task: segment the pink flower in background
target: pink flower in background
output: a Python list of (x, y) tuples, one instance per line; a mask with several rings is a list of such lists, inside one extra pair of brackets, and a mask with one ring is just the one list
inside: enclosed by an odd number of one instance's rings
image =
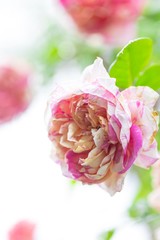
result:
[(157, 145), (154, 137), (158, 129), (158, 116), (153, 108), (159, 96), (157, 93), (148, 87), (131, 87), (121, 92), (115, 85), (115, 79), (110, 78), (103, 66), (101, 59), (97, 59), (94, 64), (90, 66), (84, 71), (82, 81), (78, 85), (77, 81), (67, 88), (57, 88), (51, 96), (49, 103), (50, 115), (48, 129), (49, 137), (53, 144), (53, 158), (58, 158), (57, 161), (61, 166), (64, 175), (87, 184), (99, 184), (107, 190), (111, 195), (121, 190), (124, 178), (129, 168), (135, 163), (142, 167), (148, 167), (158, 159)]
[(146, 4), (146, 0), (91, 0), (93, 1), (87, 0), (60, 0), (61, 3), (70, 15), (78, 27), (81, 31), (89, 34), (94, 33), (98, 33), (102, 35), (108, 43), (119, 45), (126, 43), (130, 40), (135, 37), (135, 22), (139, 15), (141, 14), (145, 4)]
[(19, 66), (19, 69), (11, 66), (0, 66), (0, 124), (8, 121), (15, 117), (24, 111), (25, 111), (29, 104), (31, 100), (31, 91), (29, 81), (30, 73), (27, 71), (23, 71)]
[(13, 227), (9, 232), (8, 236), (8, 240), (34, 240), (35, 225), (33, 223), (26, 221), (21, 221), (19, 222), (14, 226)]

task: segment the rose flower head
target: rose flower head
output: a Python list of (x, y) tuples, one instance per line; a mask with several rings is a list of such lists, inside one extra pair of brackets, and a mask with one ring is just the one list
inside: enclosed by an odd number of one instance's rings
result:
[(60, 0), (60, 2), (69, 14), (76, 24), (80, 31), (88, 34), (97, 33), (103, 36), (107, 43), (118, 45), (122, 45), (133, 38), (134, 38), (135, 34), (135, 22), (142, 12), (146, 3), (146, 0), (91, 0), (93, 1), (87, 0)]
[(20, 67), (10, 65), (6, 65), (4, 66), (0, 66), (0, 124), (4, 123), (11, 120), (18, 115), (24, 111), (25, 111), (29, 104), (31, 100), (31, 92), (30, 77), (30, 73), (29, 71), (25, 69), (25, 70)]
[(8, 240), (34, 240), (34, 237), (35, 225), (32, 223), (24, 220), (19, 222), (14, 226), (13, 227), (9, 232), (8, 236)]
[(65, 88), (61, 87), (56, 87), (49, 100), (48, 107), (49, 114), (48, 132), (49, 138), (53, 145), (53, 151), (52, 156), (60, 165), (64, 175), (71, 178), (82, 182), (86, 184), (98, 184), (104, 188), (112, 195), (116, 192), (121, 190), (124, 178), (127, 172), (133, 164), (146, 168), (153, 164), (159, 157), (157, 150), (157, 144), (154, 137), (158, 129), (158, 114), (154, 110), (154, 106), (160, 95), (148, 87), (130, 87), (121, 93), (115, 84), (115, 79), (110, 77), (103, 66), (102, 60), (98, 58), (93, 64), (85, 69), (80, 84), (74, 83), (75, 89), (70, 86)]

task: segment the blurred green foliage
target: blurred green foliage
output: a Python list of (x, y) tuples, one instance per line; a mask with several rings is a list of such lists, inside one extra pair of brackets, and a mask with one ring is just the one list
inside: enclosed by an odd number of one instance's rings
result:
[(55, 23), (56, 24), (50, 24), (40, 39), (38, 45), (37, 42), (35, 48), (31, 57), (33, 63), (37, 69), (42, 75), (44, 80), (43, 83), (48, 83), (52, 78), (52, 77), (57, 70), (64, 65), (72, 61), (78, 62), (76, 63), (83, 68), (90, 64), (94, 61), (96, 57), (103, 55), (104, 48), (100, 46), (95, 48), (79, 36), (74, 35), (70, 34), (62, 27)]
[(107, 232), (102, 233), (99, 239), (100, 240), (111, 240), (114, 235), (116, 230), (114, 229), (110, 229), (112, 230), (108, 230)]
[[(52, 77), (56, 72), (59, 69), (70, 62), (74, 61), (82, 68), (92, 63), (98, 56), (104, 58), (104, 62), (106, 69), (113, 62), (116, 56), (120, 49), (113, 47), (101, 42), (97, 39), (96, 45), (91, 38), (82, 36), (81, 34), (77, 34), (74, 30), (69, 31), (56, 22), (51, 19), (48, 24), (38, 43), (36, 43), (33, 50), (31, 55), (31, 59), (33, 64), (37, 70), (43, 77), (43, 84), (50, 82), (52, 79)], [(139, 19), (137, 23), (137, 38), (142, 37), (148, 37), (152, 39), (154, 44), (152, 60), (151, 64), (155, 63), (160, 65), (160, 4), (155, 0), (150, 1), (143, 14)], [(136, 46), (140, 51), (136, 50), (135, 54), (132, 53), (132, 59), (135, 63), (131, 65), (133, 69), (136, 64), (136, 67), (141, 66), (140, 58), (143, 53), (145, 55), (144, 47), (146, 50), (146, 54), (149, 54), (149, 50), (145, 45), (142, 50), (140, 45)], [(132, 76), (133, 72), (129, 72), (131, 73), (130, 79), (125, 79), (126, 83), (123, 81), (118, 80), (118, 87), (124, 88), (132, 84), (133, 80), (136, 76)], [(155, 67), (151, 67), (149, 71), (149, 75), (154, 78), (156, 74), (159, 75), (159, 69), (157, 68), (155, 73)], [(141, 84), (146, 85), (149, 77), (145, 77), (148, 72), (146, 74), (144, 73), (139, 81), (139, 85)], [(150, 86), (155, 89), (155, 86), (160, 79), (156, 79), (154, 85)], [(134, 70), (134, 74), (136, 74), (135, 68)], [(139, 71), (142, 69), (136, 69)], [(112, 70), (111, 73), (112, 76)]]
[(160, 152), (160, 127), (159, 125), (159, 130), (157, 134), (156, 135), (156, 139), (158, 144), (158, 148)]
[(132, 169), (133, 173), (138, 175), (139, 181), (139, 187), (137, 191), (137, 193), (130, 207), (128, 212), (130, 217), (135, 218), (143, 218), (143, 217), (148, 215), (150, 211), (150, 209), (148, 205), (147, 198), (148, 194), (153, 190), (152, 187), (151, 169), (148, 169), (148, 170), (140, 168), (136, 166), (135, 165)]
[(159, 64), (160, 62), (160, 5), (156, 0), (152, 0), (146, 9), (146, 10), (142, 16), (140, 18), (137, 25), (138, 31), (138, 36), (141, 37), (145, 37), (143, 36), (149, 37), (153, 40), (154, 44), (154, 49), (153, 53), (154, 60), (158, 61)]
[(130, 218), (134, 219), (136, 223), (141, 222), (146, 223), (149, 227), (152, 233), (157, 226), (160, 226), (160, 216), (158, 212), (157, 214), (157, 211), (149, 206), (148, 201), (149, 194), (153, 191), (152, 184), (152, 178), (151, 174), (152, 170), (151, 168), (147, 170), (145, 169), (140, 168), (136, 166), (135, 165), (132, 169), (133, 173), (138, 175), (139, 181), (139, 187), (131, 205), (128, 210), (128, 214)]

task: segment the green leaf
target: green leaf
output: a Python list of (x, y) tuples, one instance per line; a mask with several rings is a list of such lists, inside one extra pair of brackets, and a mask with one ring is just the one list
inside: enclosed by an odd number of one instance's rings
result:
[(142, 73), (139, 77), (136, 83), (136, 86), (148, 86), (154, 89), (154, 90), (158, 90), (160, 87), (160, 65), (153, 65), (151, 66)]
[(109, 73), (111, 77), (116, 78), (116, 85), (121, 88), (126, 88), (132, 85), (134, 85), (134, 83), (140, 72), (144, 70), (145, 67), (149, 64), (152, 51), (152, 40), (148, 38), (140, 38), (133, 41), (132, 41), (121, 50), (118, 54), (115, 61), (112, 64), (109, 69)]

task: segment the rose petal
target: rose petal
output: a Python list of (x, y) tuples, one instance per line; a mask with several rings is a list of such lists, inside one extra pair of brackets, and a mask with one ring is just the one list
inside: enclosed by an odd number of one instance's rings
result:
[(103, 87), (108, 90), (115, 95), (116, 94), (119, 92), (118, 89), (115, 84), (115, 79), (111, 78), (110, 77), (103, 65), (103, 60), (101, 58), (97, 58), (92, 65), (88, 66), (84, 71), (82, 75), (82, 80), (85, 84), (88, 83), (92, 83), (98, 81), (99, 84)]
[(157, 142), (155, 141), (150, 145), (149, 149), (144, 150), (144, 149), (141, 150), (138, 155), (136, 159), (135, 164), (140, 167), (147, 168), (151, 166), (153, 164), (159, 159), (160, 159), (160, 155), (157, 149)]
[(109, 172), (106, 177), (106, 180), (102, 183), (98, 185), (100, 186), (105, 190), (112, 196), (117, 192), (120, 192), (122, 188), (124, 181), (125, 175), (127, 174), (121, 174), (114, 172)]
[(135, 160), (136, 160), (138, 153), (142, 146), (142, 141), (143, 141), (141, 129), (137, 126), (133, 124), (130, 130), (130, 140), (127, 147), (127, 151), (125, 156), (124, 157), (124, 169), (118, 173), (125, 173), (132, 165)]
[(157, 92), (150, 88), (146, 86), (144, 87), (139, 86), (137, 87), (132, 87), (134, 86), (130, 87), (120, 93), (126, 98), (124, 99), (128, 99), (128, 101), (134, 100), (138, 100), (142, 101), (144, 105), (148, 106), (149, 108), (153, 108), (157, 101), (159, 97), (159, 94)]
[(68, 171), (72, 174), (75, 179), (78, 179), (84, 175), (80, 172), (80, 171), (82, 167), (79, 163), (79, 162), (81, 159), (85, 159), (88, 155), (88, 151), (80, 153), (76, 153), (70, 150), (70, 151), (67, 152), (65, 158), (66, 158), (66, 162), (68, 166)]

